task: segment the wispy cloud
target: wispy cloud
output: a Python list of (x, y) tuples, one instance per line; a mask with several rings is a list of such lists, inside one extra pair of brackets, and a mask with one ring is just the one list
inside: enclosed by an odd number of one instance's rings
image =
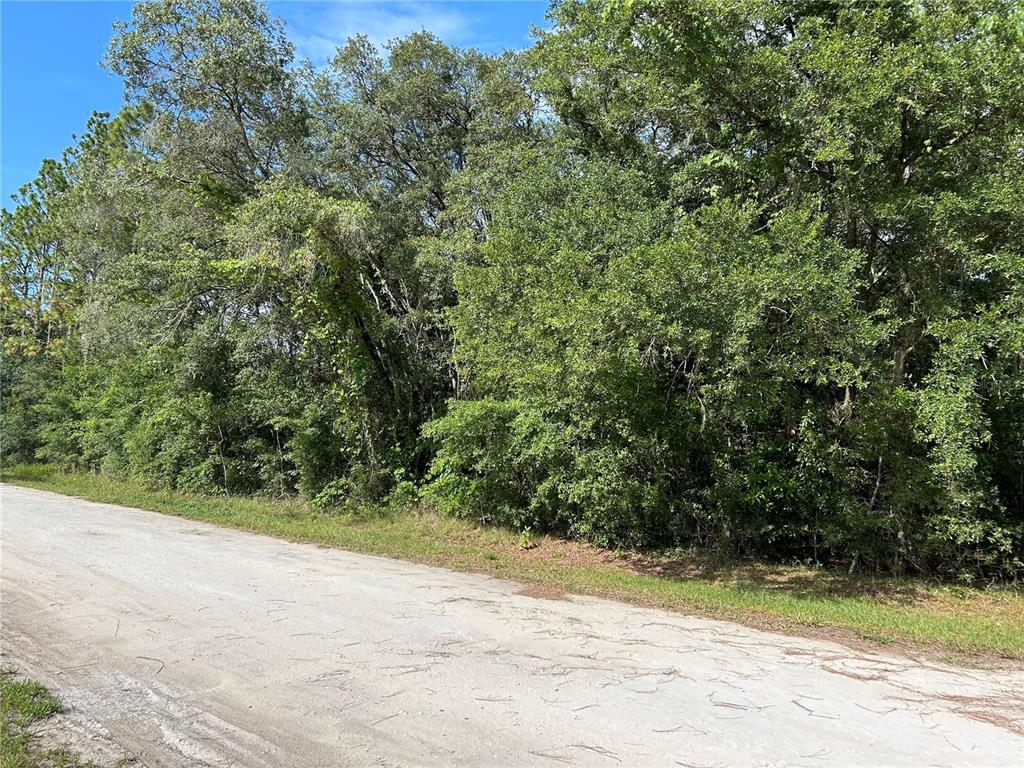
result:
[(276, 2), (270, 4), (271, 11), (287, 20), (289, 37), (295, 45), (298, 58), (307, 58), (315, 64), (322, 64), (333, 56), (337, 48), (345, 43), (347, 39), (358, 34), (364, 34), (375, 44), (380, 46), (393, 39), (424, 29), (431, 31), (449, 43), (464, 44), (473, 42), (475, 25), (471, 7), (434, 2), (366, 2), (343, 0), (335, 2)]

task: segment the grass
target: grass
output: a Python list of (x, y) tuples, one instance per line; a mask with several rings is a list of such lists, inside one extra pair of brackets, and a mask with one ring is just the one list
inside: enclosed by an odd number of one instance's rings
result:
[(90, 474), (62, 474), (44, 466), (28, 465), (0, 470), (4, 482), (71, 495), (94, 501), (124, 505), (289, 539), (519, 580), (550, 595), (565, 592), (609, 597), (634, 603), (728, 619), (778, 631), (828, 637), (844, 642), (880, 644), (959, 662), (978, 663), (1000, 659), (1024, 661), (1024, 595), (1015, 589), (969, 590), (918, 581), (851, 578), (842, 573), (817, 569), (746, 564), (715, 566), (690, 557), (656, 558), (609, 552), (575, 542), (533, 535), (530, 549), (521, 548), (518, 533), (413, 510), (398, 512), (364, 510), (337, 514), (316, 513), (300, 500), (188, 495)]
[(81, 762), (77, 757), (63, 749), (42, 749), (36, 743), (31, 729), (61, 711), (61, 702), (39, 683), (19, 677), (12, 669), (0, 669), (0, 768), (95, 768), (94, 764)]

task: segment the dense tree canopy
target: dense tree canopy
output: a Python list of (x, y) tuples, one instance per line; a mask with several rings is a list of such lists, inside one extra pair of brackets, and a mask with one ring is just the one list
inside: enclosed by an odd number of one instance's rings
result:
[(420, 499), (449, 514), (576, 536), (611, 546), (695, 546), (729, 553), (939, 573), (966, 579), (1019, 576), (1024, 568), (1024, 77), (1024, 10), (1013, 0), (901, 2), (559, 0), (550, 9), (551, 26), (528, 51), (494, 56), (451, 47), (425, 31), (376, 47), (355, 37), (321, 70), (295, 61), (281, 24), (254, 0), (146, 0), (114, 34), (107, 64), (126, 81), (126, 107), (118, 116), (95, 115), (77, 145), (44, 166), (2, 218), (3, 448), (7, 462), (43, 460), (200, 492), (303, 494), (323, 509), (351, 500)]

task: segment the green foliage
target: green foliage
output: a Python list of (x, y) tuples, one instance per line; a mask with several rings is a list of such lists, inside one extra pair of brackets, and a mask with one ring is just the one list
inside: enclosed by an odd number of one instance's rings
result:
[(285, 39), (283, 22), (269, 17), (263, 5), (247, 0), (150, 0), (134, 4), (131, 23), (117, 22), (106, 61), (112, 71), (125, 79), (127, 94), (156, 108), (153, 127), (166, 142), (164, 150), (182, 177), (193, 177), (212, 191), (250, 191), (255, 183), (282, 169), (290, 143), (301, 136), (305, 113), (295, 93), (296, 83), (289, 66), (294, 47)]
[(41, 684), (25, 678), (12, 669), (0, 669), (0, 767), (5, 768), (100, 768), (90, 761), (83, 762), (78, 756), (65, 749), (44, 749), (37, 745), (39, 724), (62, 710), (61, 702)]
[[(456, 402), (432, 431), (439, 442), (431, 493), (517, 526), (524, 511), (551, 527), (607, 543), (652, 544), (689, 540), (749, 553), (816, 559), (855, 556), (880, 566), (946, 569), (952, 575), (1012, 573), (1020, 568), (1022, 539), (1019, 408), (1020, 354), (1019, 211), (1010, 210), (1019, 192), (1022, 98), (1010, 70), (1022, 64), (1020, 9), (998, 2), (981, 9), (946, 3), (924, 11), (909, 4), (818, 6), (770, 2), (610, 4), (568, 1), (553, 6), (554, 27), (531, 53), (537, 85), (560, 117), (561, 144), (548, 164), (535, 164), (498, 188), (488, 240), (460, 275), (460, 302), (453, 315), (461, 373), (484, 411)], [(519, 427), (524, 413), (545, 426), (525, 436)], [(487, 431), (486, 424), (516, 440), (511, 447)]]
[(30, 727), (61, 711), (61, 702), (39, 683), (20, 677), (14, 669), (2, 668), (0, 672), (0, 765), (4, 768), (34, 768), (38, 766), (58, 766), (62, 768), (89, 768), (92, 764), (83, 764), (63, 750), (41, 750), (33, 746)]
[(495, 56), (454, 48), (423, 31), (377, 49), (362, 36), (347, 42), (323, 71), (295, 64), (282, 25), (254, 0), (148, 0), (115, 33), (107, 63), (126, 79), (129, 106), (117, 117), (95, 115), (80, 143), (43, 167), (2, 223), (3, 449), (9, 461), (37, 459), (192, 491), (305, 496), (325, 510), (387, 499), (395, 506), (426, 500), (448, 514), (536, 532), (553, 531), (613, 546), (697, 546), (727, 553), (943, 574), (964, 579), (1018, 577), (1024, 564), (1024, 159), (1024, 17), (1015, 2), (835, 3), (560, 0), (531, 50)]
[(3, 668), (0, 672), (0, 686), (5, 714), (4, 722), (13, 717), (22, 724), (26, 724), (47, 718), (61, 710), (61, 702), (52, 695), (39, 683), (21, 678), (12, 670)]

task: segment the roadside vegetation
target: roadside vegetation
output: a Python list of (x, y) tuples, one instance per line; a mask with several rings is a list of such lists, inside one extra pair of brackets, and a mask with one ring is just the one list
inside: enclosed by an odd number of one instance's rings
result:
[(99, 768), (90, 762), (83, 762), (65, 749), (51, 749), (40, 747), (34, 730), (43, 726), (48, 719), (61, 711), (61, 703), (40, 684), (24, 678), (11, 669), (0, 669), (0, 768)]
[[(257, 0), (144, 0), (114, 32), (105, 62), (126, 83), (123, 111), (94, 117), (62, 158), (47, 161), (2, 217), (0, 436), (6, 462), (51, 464), (32, 482), (293, 537), (499, 572), (573, 589), (853, 629), (861, 633), (1020, 656), (1020, 625), (982, 585), (1014, 585), (1024, 577), (1024, 10), (1015, 0), (809, 3), (784, 0), (554, 0), (548, 27), (528, 50), (493, 55), (451, 46), (424, 30), (378, 47), (360, 35), (320, 67), (297, 61), (283, 25)], [(881, 576), (960, 583), (970, 600), (880, 600), (748, 583), (730, 569), (718, 580), (670, 579), (622, 566), (623, 558), (560, 566), (485, 542), (555, 542), (546, 535), (622, 552), (685, 551), (706, 562), (804, 563), (852, 578), (810, 582), (857, 585)], [(327, 512), (423, 507), (425, 515)]]
[(8, 467), (2, 471), (2, 481), (101, 502), (125, 505), (304, 542), (312, 542), (355, 551), (493, 575), (523, 582), (534, 594), (556, 597), (564, 592), (608, 597), (635, 603), (738, 621), (776, 631), (818, 636), (855, 644), (859, 641), (963, 663), (995, 662), (999, 658), (1024, 661), (1024, 595), (1012, 588), (982, 590), (906, 578), (849, 576), (845, 570), (713, 561), (692, 552), (646, 553), (615, 552), (582, 543), (466, 521), (414, 506), (388, 507), (350, 504), (328, 511), (313, 509), (305, 500), (194, 495), (83, 473), (64, 474), (42, 465)]

